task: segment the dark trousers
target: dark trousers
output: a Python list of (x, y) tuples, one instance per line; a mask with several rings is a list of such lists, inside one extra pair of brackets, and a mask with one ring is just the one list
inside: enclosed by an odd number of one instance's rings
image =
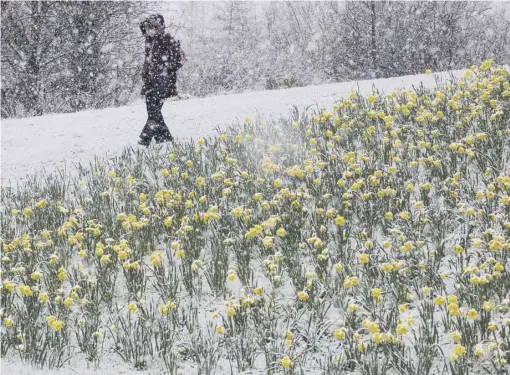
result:
[(163, 105), (165, 101), (165, 97), (161, 93), (155, 92), (151, 92), (146, 95), (146, 103), (148, 118), (140, 136), (141, 140), (151, 141), (153, 137), (157, 142), (161, 142), (171, 140), (172, 138), (168, 128), (165, 123), (161, 111)]

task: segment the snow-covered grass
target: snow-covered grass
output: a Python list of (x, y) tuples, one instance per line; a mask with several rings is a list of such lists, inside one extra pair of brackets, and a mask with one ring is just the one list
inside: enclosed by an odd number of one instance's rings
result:
[[(290, 91), (245, 94), (269, 102), (259, 114), (283, 118), (275, 121), (254, 118), (255, 108), (239, 111), (240, 96), (234, 96), (241, 124), (227, 128), (228, 122), (214, 124), (225, 128), (216, 136), (195, 136), (195, 142), (180, 142), (174, 147), (111, 149), (111, 159), (95, 158), (92, 167), (63, 177), (29, 179), (26, 186), (16, 191), (4, 189), (1, 196), (2, 279), (0, 352), (7, 358), (1, 368), (8, 373), (36, 373), (29, 364), (53, 368), (63, 366), (61, 373), (156, 373), (201, 374), (464, 374), (469, 372), (503, 375), (508, 368), (510, 341), (510, 279), (506, 274), (509, 266), (510, 210), (509, 134), (510, 98), (508, 71), (485, 63), (458, 81), (394, 93), (388, 81), (381, 89), (387, 94), (333, 90), (319, 98), (316, 112), (296, 110), (285, 116), (292, 103), (303, 109), (306, 94)], [(227, 109), (233, 97), (200, 99)], [(119, 109), (96, 112), (112, 118)], [(278, 95), (295, 93), (294, 104)], [(201, 133), (211, 135), (212, 126)]]

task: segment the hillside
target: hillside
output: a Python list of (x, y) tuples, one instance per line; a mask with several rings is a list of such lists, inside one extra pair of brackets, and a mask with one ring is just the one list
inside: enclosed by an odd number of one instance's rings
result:
[[(1, 123), (1, 182), (3, 186), (13, 185), (40, 171), (52, 172), (64, 168), (73, 171), (73, 164), (80, 163), (85, 166), (97, 156), (108, 154), (115, 155), (121, 152), (125, 146), (137, 146), (137, 140), (146, 118), (145, 104), (141, 101), (130, 106), (100, 110), (85, 111), (77, 113), (48, 115), (40, 117), (6, 120)], [(259, 116), (266, 118), (285, 116), (296, 105), (300, 111), (309, 106), (329, 107), (336, 100), (347, 96), (350, 92), (359, 90), (361, 94), (371, 93), (374, 87), (382, 92), (389, 93), (396, 89), (418, 87), (422, 82), (425, 87), (434, 87), (436, 79), (443, 80), (452, 74), (457, 77), (461, 75), (460, 70), (451, 73), (447, 72), (430, 75), (420, 75), (315, 86), (270, 91), (252, 92), (235, 95), (228, 95), (166, 102), (162, 110), (167, 124), (176, 138), (183, 140), (214, 135), (216, 128), (230, 125), (238, 120), (242, 122), (245, 117), (255, 118)]]

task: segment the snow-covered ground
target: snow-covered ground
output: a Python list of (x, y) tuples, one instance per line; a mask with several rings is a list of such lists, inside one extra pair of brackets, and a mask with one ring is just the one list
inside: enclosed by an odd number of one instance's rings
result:
[[(128, 367), (130, 365), (112, 356), (112, 360), (103, 360), (99, 369), (95, 369), (91, 363), (90, 368), (67, 366), (58, 370), (37, 369), (25, 364), (18, 362), (2, 360), (0, 366), (0, 374), (3, 375), (104, 375), (138, 375), (143, 374), (160, 375), (164, 375), (165, 373), (164, 369), (148, 372), (139, 371)], [(190, 369), (190, 374), (192, 374), (193, 369)]]
[[(3, 120), (1, 124), (1, 185), (6, 186), (15, 186), (29, 175), (42, 171), (52, 172), (63, 167), (72, 172), (75, 164), (80, 163), (85, 166), (97, 156), (117, 155), (126, 146), (137, 146), (138, 136), (146, 120), (145, 104), (141, 101), (130, 106), (100, 110), (92, 110), (69, 114), (59, 114), (28, 118)], [(383, 92), (389, 93), (395, 89), (418, 87), (422, 82), (425, 87), (434, 87), (437, 79), (443, 80), (451, 75), (460, 76), (460, 71), (424, 75), (405, 76), (396, 78), (348, 82), (271, 91), (253, 92), (235, 95), (228, 95), (167, 102), (163, 108), (163, 115), (172, 133), (180, 140), (214, 135), (217, 127), (224, 127), (243, 120), (246, 116), (254, 119), (258, 117), (268, 119), (287, 115), (294, 105), (301, 111), (306, 107), (331, 107), (335, 101), (355, 90), (365, 94), (371, 93), (374, 87)]]

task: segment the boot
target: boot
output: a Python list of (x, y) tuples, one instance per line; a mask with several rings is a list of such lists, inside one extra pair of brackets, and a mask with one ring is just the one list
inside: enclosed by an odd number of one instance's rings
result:
[(171, 142), (172, 144), (174, 140), (172, 135), (170, 133), (166, 133), (160, 136), (156, 136), (155, 139), (156, 143), (159, 144), (166, 142)]
[(138, 142), (139, 145), (147, 147), (150, 145), (151, 141), (150, 139), (139, 138), (141, 139)]

